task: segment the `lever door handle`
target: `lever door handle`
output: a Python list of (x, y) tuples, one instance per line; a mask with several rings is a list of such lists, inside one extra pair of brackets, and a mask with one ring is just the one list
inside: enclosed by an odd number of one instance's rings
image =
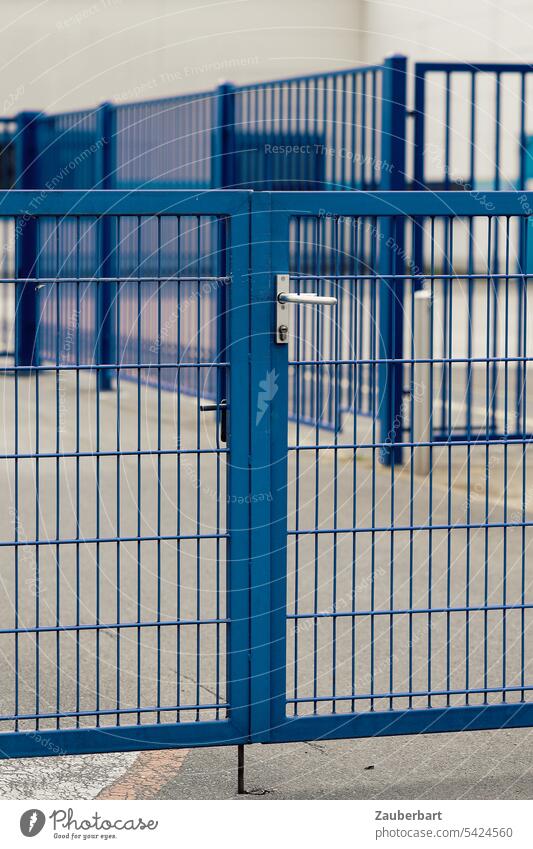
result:
[(335, 305), (337, 302), (337, 298), (332, 296), (322, 296), (312, 293), (297, 294), (288, 292), (279, 292), (277, 298), (278, 302), (284, 304), (299, 304), (322, 305)]
[(288, 344), (290, 329), (289, 315), (290, 311), (288, 308), (290, 304), (316, 305), (314, 306), (329, 305), (333, 306), (337, 304), (337, 298), (333, 296), (323, 296), (313, 293), (306, 293), (298, 294), (289, 292), (290, 279), (289, 274), (278, 274), (276, 277), (276, 314), (275, 337), (277, 343), (282, 344)]

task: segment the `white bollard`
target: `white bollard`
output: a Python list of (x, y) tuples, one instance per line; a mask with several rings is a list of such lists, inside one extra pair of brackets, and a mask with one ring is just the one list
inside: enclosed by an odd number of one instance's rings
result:
[[(412, 430), (413, 442), (428, 442), (430, 437), (430, 420), (432, 403), (430, 381), (431, 366), (429, 362), (415, 362), (413, 369), (413, 426)], [(418, 360), (429, 360), (430, 354), (431, 310), (431, 293), (426, 290), (419, 290), (414, 293), (414, 352), (413, 359)], [(430, 449), (429, 445), (414, 447), (414, 473), (420, 475), (427, 475), (430, 470)]]

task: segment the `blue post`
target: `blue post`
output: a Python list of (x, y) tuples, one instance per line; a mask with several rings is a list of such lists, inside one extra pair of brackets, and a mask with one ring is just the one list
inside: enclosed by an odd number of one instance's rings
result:
[[(426, 190), (424, 163), (425, 129), (425, 75), (423, 71), (418, 71), (418, 67), (415, 63), (415, 80), (414, 119), (414, 145), (413, 190)], [(424, 218), (417, 218), (414, 225), (413, 242), (413, 265), (422, 271), (424, 266), (423, 245), (423, 234)], [(421, 287), (417, 284), (415, 288)]]
[[(233, 185), (235, 178), (234, 168), (236, 159), (235, 152), (235, 86), (230, 83), (223, 83), (218, 87), (216, 95), (216, 125), (213, 139), (212, 178), (214, 188), (229, 188)], [(227, 340), (226, 327), (227, 297), (226, 285), (217, 288), (217, 343), (218, 361), (225, 361)], [(226, 369), (217, 369), (217, 400), (219, 404), (227, 399)], [(222, 257), (221, 266), (227, 270), (227, 263), (225, 259), (227, 248), (227, 222), (222, 222), (219, 231), (219, 247)]]
[[(38, 258), (38, 222), (36, 217), (31, 217), (32, 210), (30, 202), (27, 214), (16, 221), (15, 239), (16, 243), (16, 278), (15, 349), (15, 365), (26, 366), (39, 366), (38, 328), (38, 294), (35, 282), (27, 282), (29, 278), (36, 277)], [(15, 141), (16, 178), (14, 187), (18, 189), (39, 189), (39, 157), (37, 129), (40, 112), (21, 112), (17, 117), (17, 129)]]
[[(100, 282), (97, 286), (97, 315), (96, 330), (97, 340), (95, 353), (98, 365), (115, 363), (116, 351), (113, 286), (112, 282)], [(99, 110), (99, 130), (102, 143), (101, 152), (101, 170), (99, 188), (110, 189), (114, 186), (115, 152), (115, 114), (113, 104), (103, 103)], [(112, 220), (107, 216), (102, 219), (100, 227), (100, 252), (99, 275), (103, 278), (111, 278), (117, 273), (114, 269), (114, 249), (112, 227)], [(98, 370), (98, 388), (104, 392), (113, 388), (113, 370), (108, 368)]]
[(230, 83), (222, 83), (217, 90), (216, 126), (213, 139), (212, 188), (233, 188), (236, 177), (235, 168), (236, 159), (235, 150), (235, 86)]
[[(387, 465), (402, 462), (402, 451), (396, 444), (402, 437), (403, 355), (403, 296), (404, 282), (401, 276), (405, 271), (404, 236), (403, 223), (397, 218), (395, 222), (391, 216), (380, 219), (378, 263), (378, 273), (382, 276), (379, 283), (379, 331), (378, 408), (377, 412), (380, 423), (380, 440), (383, 444), (380, 454), (381, 462)], [(406, 77), (407, 59), (402, 56), (392, 56), (385, 61), (382, 91), (382, 142), (381, 151), (382, 165), (380, 190), (401, 190), (405, 188)]]
[[(272, 711), (276, 698), (286, 694), (273, 689), (271, 677), (273, 666), (271, 625), (272, 613), (286, 608), (272, 605), (280, 592), (283, 596), (286, 584), (287, 510), (287, 459), (288, 377), (287, 354), (288, 346), (275, 344), (275, 279), (273, 268), (288, 268), (287, 236), (277, 244), (273, 244), (271, 200), (271, 192), (254, 192), (250, 197), (251, 209), (250, 234), (250, 384), (251, 388), (250, 411), (250, 529), (251, 584), (250, 605), (250, 652), (251, 731), (256, 741), (269, 742), (273, 722)], [(284, 633), (279, 636), (285, 649)]]

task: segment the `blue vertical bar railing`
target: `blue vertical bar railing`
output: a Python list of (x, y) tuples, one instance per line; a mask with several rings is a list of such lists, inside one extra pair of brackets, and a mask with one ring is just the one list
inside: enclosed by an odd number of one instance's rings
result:
[[(422, 62), (414, 64), (414, 100), (413, 189), (435, 191), (447, 190), (471, 192), (488, 214), (491, 210), (487, 198), (488, 191), (517, 190), (526, 191), (530, 177), (532, 157), (527, 129), (531, 124), (531, 109), (528, 105), (528, 87), (532, 80), (533, 66), (523, 63)], [(490, 367), (488, 412), (491, 432), (503, 434), (506, 411), (502, 406), (505, 376), (498, 362), (502, 347), (505, 343), (502, 320), (505, 295), (500, 277), (496, 274), (487, 290), (480, 280), (468, 277), (468, 330), (464, 353), (471, 359), (479, 342), (471, 330), (487, 309), (491, 316), (490, 344), (493, 361)], [(483, 420), (479, 408), (476, 413), (472, 403), (472, 387), (476, 370), (469, 366), (466, 376), (464, 414), (461, 418), (453, 417), (453, 435), (457, 438), (463, 433), (471, 434)], [(531, 247), (533, 240), (526, 237), (530, 223), (519, 228), (517, 244), (508, 260), (519, 274), (530, 271), (533, 265), (533, 253), (528, 257), (526, 242)], [(430, 245), (428, 218), (420, 217), (414, 234), (413, 265), (423, 271), (432, 260), (424, 251), (424, 239)], [(444, 440), (451, 436), (449, 410), (453, 403), (445, 369), (440, 384), (439, 436)], [(501, 247), (502, 232), (494, 223), (487, 268), (503, 270), (507, 262)], [(437, 288), (437, 309), (449, 316), (451, 289), (445, 276)], [(518, 305), (511, 309), (512, 344), (523, 339), (522, 310)], [(516, 383), (512, 390), (517, 421), (522, 417), (521, 366), (518, 360), (516, 367)], [(471, 273), (470, 264), (475, 252), (456, 255), (465, 272)], [(445, 322), (443, 344), (446, 349), (451, 343), (451, 330)], [(471, 247), (480, 239), (479, 222), (470, 235)], [(517, 357), (524, 353), (518, 348)]]
[[(37, 132), (32, 134), (36, 167), (30, 183), (26, 164), (18, 167), (25, 186), (80, 189), (143, 188), (155, 185), (168, 188), (343, 189), (397, 188), (404, 164), (393, 160), (402, 150), (396, 102), (405, 77), (405, 59), (396, 57), (383, 64), (237, 87), (228, 82), (213, 91), (133, 104), (103, 104), (95, 110), (35, 116)], [(95, 324), (89, 331), (99, 372), (99, 387), (103, 390), (113, 387), (113, 372), (103, 366), (114, 361), (114, 270), (112, 219), (98, 221), (89, 274), (98, 269), (99, 282), (94, 284)], [(50, 308), (56, 286), (52, 283), (43, 302), (43, 358), (49, 358), (50, 339), (55, 338), (55, 312)], [(351, 381), (339, 395), (341, 409), (369, 416), (372, 405), (352, 396)], [(376, 321), (348, 283), (341, 295), (346, 303), (354, 301), (359, 323)], [(21, 314), (29, 328), (24, 337), (27, 346), (35, 334), (29, 325), (33, 295), (30, 289), (23, 294)], [(225, 346), (224, 327), (219, 320), (214, 323), (208, 348), (221, 354)], [(31, 225), (20, 245), (24, 266), (31, 266)], [(211, 298), (219, 316), (225, 313), (226, 291), (223, 285)], [(341, 419), (329, 408), (320, 415), (319, 426), (330, 428)], [(224, 375), (219, 375), (218, 402), (225, 399)], [(367, 298), (371, 286), (362, 284), (362, 294), (375, 307), (376, 297)], [(381, 415), (394, 419), (389, 397)], [(325, 242), (321, 253), (330, 255), (334, 247)], [(25, 138), (27, 149), (34, 123), (30, 122)], [(69, 287), (63, 287), (62, 304), (68, 300)], [(392, 339), (385, 342), (386, 352), (395, 347)], [(311, 262), (312, 243), (304, 263)], [(291, 151), (286, 157), (280, 149)]]
[[(215, 90), (132, 104), (104, 104), (96, 109), (55, 115), (22, 113), (16, 138), (18, 188), (184, 188), (201, 190), (217, 188), (344, 190), (462, 189), (482, 194), (487, 189), (525, 188), (529, 175), (527, 83), (533, 68), (524, 64), (419, 63), (414, 66), (414, 110), (406, 110), (407, 59), (393, 55), (382, 64), (238, 86), (226, 82)], [(357, 281), (357, 292), (348, 280), (339, 287), (342, 315), (356, 327), (361, 349), (378, 333), (378, 387), (367, 384), (362, 366), (356, 395), (349, 366), (339, 388), (340, 417), (329, 407), (319, 420), (320, 427), (342, 427), (346, 414), (378, 416), (384, 448), (381, 458), (385, 464), (402, 460), (397, 437), (402, 428), (403, 377), (400, 360), (403, 347), (403, 274), (408, 263), (422, 273), (427, 263), (423, 248), (428, 221), (421, 215), (413, 225), (411, 244), (406, 251), (403, 219), (384, 221), (374, 258), (364, 242), (353, 247), (361, 267), (379, 275), (377, 284), (365, 276)], [(41, 293), (41, 333), (37, 316), (39, 295), (30, 283), (17, 286), (17, 320), (25, 330), (17, 335), (17, 358), (28, 365), (50, 357), (50, 340), (55, 338), (55, 316), (51, 306), (55, 283)], [(95, 357), (100, 367), (113, 360), (113, 257), (110, 219), (99, 223), (90, 266), (107, 282), (98, 284), (96, 327), (89, 328), (96, 340)], [(30, 216), (17, 233), (18, 272), (29, 281), (34, 263), (35, 225)], [(492, 153), (482, 157), (489, 142), (480, 135), (480, 109), (485, 107), (482, 78), (495, 81), (489, 134)], [(501, 337), (498, 304), (502, 290), (496, 278), (490, 292), (494, 340)], [(213, 321), (208, 344), (210, 350), (224, 350), (224, 327)], [(413, 157), (406, 166), (407, 117), (414, 116)], [(516, 134), (518, 157), (509, 156), (500, 125), (505, 117), (507, 136)], [(302, 275), (313, 263), (311, 234), (300, 254)], [(224, 314), (226, 293), (222, 286), (210, 301), (219, 314)], [(323, 227), (322, 258), (334, 255), (327, 227)], [(114, 384), (110, 369), (100, 368), (100, 387), (107, 390)], [(470, 280), (470, 309), (477, 310), (480, 287)], [(525, 230), (520, 243), (520, 267), (527, 270), (531, 263), (525, 252)], [(494, 398), (498, 397), (499, 369), (495, 364), (490, 375)], [(466, 134), (462, 162), (457, 121), (461, 115)], [(434, 142), (441, 170), (436, 179), (430, 143)], [(495, 399), (490, 412), (495, 428), (502, 413)], [(468, 400), (464, 427), (475, 426)], [(310, 346), (322, 328), (308, 326)], [(521, 338), (521, 311), (516, 309), (517, 339)], [(460, 109), (456, 80), (465, 84)], [(492, 249), (497, 261), (499, 235), (496, 229)], [(344, 341), (344, 359), (350, 361), (353, 353)], [(514, 85), (516, 103), (512, 111), (509, 90)], [(225, 399), (224, 386), (217, 387), (218, 401)], [(429, 86), (434, 77), (440, 80), (440, 89)], [(419, 276), (414, 276), (415, 289), (424, 284)], [(442, 386), (446, 406), (448, 390), (444, 379)], [(448, 298), (443, 284), (438, 297)], [(512, 112), (516, 126), (507, 127)], [(519, 409), (519, 379), (515, 389)], [(441, 421), (449, 419), (443, 407)], [(69, 290), (62, 291), (63, 304)]]

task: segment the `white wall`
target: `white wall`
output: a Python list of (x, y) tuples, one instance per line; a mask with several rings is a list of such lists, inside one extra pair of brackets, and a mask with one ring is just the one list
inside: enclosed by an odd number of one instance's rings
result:
[(2, 0), (0, 26), (2, 49), (0, 103), (3, 115), (31, 107), (55, 111), (94, 105), (105, 100), (146, 99), (211, 88), (222, 79), (244, 82), (357, 65), (363, 50), (359, 35), (362, 0), (185, 0), (9, 0)]
[(415, 60), (532, 62), (533, 58), (533, 3), (529, 0), (365, 0), (364, 21), (366, 50), (365, 59), (374, 61), (391, 52), (405, 53)]
[[(377, 62), (392, 52), (406, 53), (411, 60), (528, 61), (533, 59), (533, 0), (283, 0), (2, 0), (0, 30), (2, 43), (0, 113), (6, 116), (27, 108), (61, 111), (96, 105), (104, 100), (125, 101), (148, 99), (213, 88), (222, 79), (245, 82)], [(519, 112), (519, 81), (507, 79), (505, 130), (502, 135), (503, 179), (515, 179), (518, 168), (517, 124)], [(493, 81), (480, 83), (479, 149), (478, 181), (489, 180), (493, 169)], [(468, 155), (467, 128), (470, 96), (459, 79), (454, 81), (453, 171), (463, 175)], [(442, 82), (434, 78), (428, 89), (427, 143), (439, 148), (443, 145)], [(439, 162), (429, 167), (428, 178), (440, 178)], [(533, 133), (533, 109), (527, 111), (528, 132)]]
[(121, 100), (144, 99), (209, 88), (223, 78), (244, 82), (378, 61), (391, 52), (402, 52), (414, 59), (531, 61), (533, 57), (533, 3), (529, 0), (303, 0), (2, 0), (0, 31), (2, 44), (0, 106), (4, 114), (26, 108), (42, 108), (54, 111), (92, 105), (108, 99)]
[[(529, 63), (533, 61), (533, 2), (529, 0), (365, 0), (363, 17), (366, 34), (363, 40), (366, 46), (365, 61), (374, 61), (391, 52), (406, 54), (411, 59), (410, 68), (417, 61)], [(521, 101), (521, 80), (519, 75), (506, 74), (501, 81), (501, 113), (498, 121), (496, 111), (496, 78), (492, 75), (478, 76), (476, 95), (476, 165), (473, 186), (479, 188), (495, 187), (496, 134), (498, 130), (500, 151), (500, 189), (515, 185), (519, 172)], [(470, 75), (456, 74), (451, 76), (450, 178), (469, 180), (471, 103)], [(426, 81), (426, 179), (443, 181), (445, 172), (443, 157), (446, 128), (444, 75), (433, 74)], [(533, 81), (530, 74), (526, 83), (525, 133), (533, 136)], [(413, 103), (412, 82), (410, 78), (409, 99)]]

